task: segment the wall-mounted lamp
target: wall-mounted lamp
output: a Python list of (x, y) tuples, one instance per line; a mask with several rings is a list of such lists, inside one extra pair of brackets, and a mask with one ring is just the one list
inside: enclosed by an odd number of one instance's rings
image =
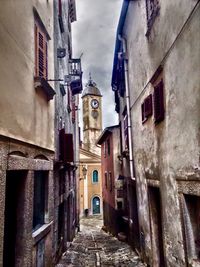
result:
[(79, 180), (83, 180), (86, 179), (87, 171), (86, 167), (84, 166), (83, 165), (82, 172), (83, 178), (79, 178)]

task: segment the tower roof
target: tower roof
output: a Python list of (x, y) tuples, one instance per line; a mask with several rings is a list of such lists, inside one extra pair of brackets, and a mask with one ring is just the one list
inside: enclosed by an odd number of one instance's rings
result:
[(88, 84), (87, 82), (85, 89), (83, 90), (82, 97), (86, 96), (87, 95), (91, 95), (102, 96), (99, 89), (97, 88), (96, 83), (92, 80), (91, 75), (90, 73)]

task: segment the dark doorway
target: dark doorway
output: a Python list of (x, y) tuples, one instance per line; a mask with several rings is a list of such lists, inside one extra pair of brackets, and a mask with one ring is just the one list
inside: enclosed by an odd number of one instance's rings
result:
[(149, 201), (150, 221), (151, 233), (152, 253), (152, 266), (158, 267), (162, 266), (164, 267), (165, 266), (164, 259), (164, 254), (162, 236), (162, 230), (161, 207), (160, 192), (159, 188), (153, 187), (149, 187), (148, 189)]
[(24, 197), (25, 185), (25, 180), (27, 175), (27, 171), (8, 171), (7, 174), (6, 181), (5, 204), (5, 211), (4, 234), (4, 240), (3, 263), (3, 267), (14, 267), (17, 260), (19, 260), (20, 255), (23, 255), (23, 243), (22, 239), (23, 235), (23, 230), (24, 220), (23, 222), (24, 214), (24, 205), (25, 201)]
[(100, 214), (100, 198), (98, 197), (94, 197), (92, 201), (93, 210), (93, 214)]

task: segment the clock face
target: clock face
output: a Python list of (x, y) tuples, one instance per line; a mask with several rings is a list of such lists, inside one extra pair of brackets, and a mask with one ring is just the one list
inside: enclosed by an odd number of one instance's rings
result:
[(92, 108), (97, 109), (99, 107), (99, 103), (97, 99), (93, 99), (92, 98), (91, 103)]

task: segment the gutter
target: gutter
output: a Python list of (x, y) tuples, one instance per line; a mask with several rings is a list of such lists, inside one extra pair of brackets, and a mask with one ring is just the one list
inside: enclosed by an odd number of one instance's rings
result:
[(130, 171), (131, 179), (134, 180), (135, 180), (134, 166), (133, 153), (133, 149), (132, 130), (131, 121), (130, 102), (130, 91), (128, 75), (128, 65), (127, 50), (126, 39), (119, 35), (118, 38), (122, 43), (124, 59), (124, 63), (125, 81), (125, 88), (126, 88), (125, 92), (126, 104), (127, 108), (128, 124), (128, 132), (129, 150), (129, 155)]
[(118, 58), (118, 54), (121, 42), (118, 38), (119, 35), (122, 35), (124, 25), (128, 9), (129, 3), (130, 0), (124, 0), (123, 2), (121, 11), (120, 16), (119, 22), (118, 24), (116, 37), (115, 48), (113, 64), (112, 79), (111, 85), (113, 89), (114, 87), (115, 75), (117, 66)]

